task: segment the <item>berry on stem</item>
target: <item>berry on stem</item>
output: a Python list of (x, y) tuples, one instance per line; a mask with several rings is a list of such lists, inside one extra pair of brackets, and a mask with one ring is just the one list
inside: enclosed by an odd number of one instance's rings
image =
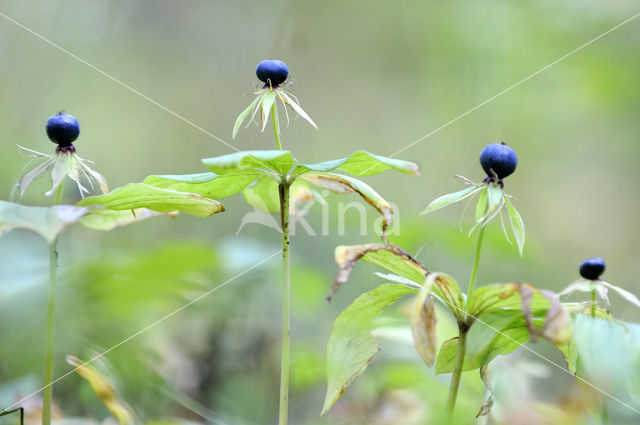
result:
[(48, 119), (45, 126), (47, 135), (51, 141), (57, 144), (59, 149), (66, 150), (72, 146), (72, 142), (78, 138), (80, 130), (78, 120), (74, 116), (67, 113), (59, 112)]
[(499, 182), (514, 172), (517, 166), (518, 161), (517, 156), (514, 150), (503, 142), (501, 143), (492, 143), (488, 145), (481, 151), (480, 158), (480, 162), (482, 167), (488, 176), (488, 180), (493, 181), (496, 175)]
[(287, 65), (283, 61), (268, 59), (260, 62), (256, 69), (256, 74), (259, 80), (272, 87), (277, 87), (287, 79), (289, 73)]
[(598, 280), (604, 272), (606, 267), (603, 259), (599, 257), (593, 257), (595, 258), (590, 258), (582, 262), (579, 268), (580, 275), (584, 278), (590, 280)]

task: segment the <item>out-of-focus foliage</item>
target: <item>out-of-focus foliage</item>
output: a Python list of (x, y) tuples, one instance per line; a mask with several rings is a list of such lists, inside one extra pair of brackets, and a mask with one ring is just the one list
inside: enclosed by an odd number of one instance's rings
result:
[[(258, 131), (243, 131), (231, 142), (234, 120), (249, 100), (238, 95), (253, 91), (255, 64), (267, 56), (287, 61), (297, 96), (320, 130), (294, 123), (284, 133), (283, 142), (303, 163), (316, 163), (364, 149), (388, 156), (637, 13), (637, 2), (484, 1), (330, 2), (257, 1), (180, 3), (140, 1), (85, 2), (78, 0), (6, 0), (0, 11), (241, 150), (273, 148)], [(522, 280), (558, 291), (577, 278), (578, 261), (596, 254), (607, 258), (607, 279), (636, 294), (640, 231), (637, 224), (640, 90), (636, 77), (640, 60), (636, 19), (397, 155), (421, 165), (420, 178), (391, 173), (367, 180), (396, 210), (389, 238), (435, 270), (443, 270), (465, 282), (474, 245), (457, 228), (466, 203), (416, 218), (429, 200), (456, 189), (455, 173), (477, 180), (484, 176), (476, 158), (486, 143), (505, 140), (519, 153), (519, 167), (505, 188), (518, 196), (517, 207), (528, 227), (524, 258), (505, 243), (500, 226), (487, 226), (479, 283)], [(71, 369), (63, 360), (67, 353), (84, 359), (113, 345), (279, 250), (279, 234), (252, 223), (236, 234), (247, 208), (240, 198), (225, 200), (227, 212), (206, 220), (181, 215), (175, 220), (161, 217), (109, 233), (72, 229), (61, 237), (55, 377)], [(277, 408), (280, 311), (276, 257), (106, 355), (123, 397), (144, 422), (174, 420), (246, 425), (273, 423)], [(15, 144), (52, 153), (55, 146), (46, 139), (43, 122), (55, 111), (63, 108), (79, 118), (82, 132), (75, 146), (115, 188), (150, 175), (201, 172), (200, 158), (229, 154), (233, 150), (0, 16), (0, 148), (0, 199), (9, 200), (25, 163)], [(437, 417), (445, 400), (449, 375), (434, 375), (415, 350), (408, 324), (411, 307), (399, 303), (382, 316), (374, 334), (383, 351), (326, 416), (319, 418), (325, 387), (325, 347), (333, 319), (360, 294), (379, 285), (374, 266), (362, 266), (331, 304), (324, 301), (334, 273), (334, 246), (370, 242), (377, 213), (331, 202), (313, 206), (304, 217), (315, 235), (296, 225), (292, 278), (294, 299), (292, 420), (301, 424), (410, 424)], [(16, 229), (0, 240), (0, 408), (40, 387), (46, 282), (46, 244), (35, 234)], [(554, 367), (540, 368), (540, 359), (520, 348), (491, 372), (495, 394), (492, 420), (502, 424), (528, 420), (535, 411), (550, 423), (588, 421), (583, 402), (594, 399), (570, 375)], [(54, 398), (62, 415), (101, 421), (110, 415), (87, 384), (74, 374), (55, 384)], [(472, 424), (485, 390), (476, 370), (464, 373), (455, 422)], [(635, 321), (635, 308), (612, 296), (612, 310), (625, 321)], [(46, 206), (40, 194), (51, 187), (43, 179), (20, 202)], [(529, 346), (563, 366), (564, 360), (546, 340)], [(454, 325), (439, 314), (439, 344), (454, 336)], [(614, 424), (629, 422), (628, 409), (608, 401)], [(468, 208), (461, 228), (471, 228), (473, 211)], [(80, 199), (70, 189), (63, 195), (69, 204)]]

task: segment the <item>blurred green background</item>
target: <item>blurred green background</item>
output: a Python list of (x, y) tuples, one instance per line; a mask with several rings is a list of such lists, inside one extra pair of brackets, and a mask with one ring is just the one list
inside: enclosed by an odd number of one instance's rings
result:
[[(15, 144), (45, 152), (54, 151), (44, 132), (44, 120), (61, 108), (80, 119), (79, 156), (93, 160), (112, 188), (150, 175), (204, 172), (199, 158), (228, 154), (233, 150), (194, 127), (205, 129), (240, 149), (274, 149), (272, 132), (250, 127), (231, 140), (234, 118), (248, 104), (259, 60), (278, 57), (289, 65), (293, 91), (319, 127), (318, 132), (298, 118), (284, 130), (283, 143), (300, 161), (313, 162), (342, 157), (361, 148), (383, 155), (392, 154), (639, 12), (636, 1), (365, 1), (140, 1), (2, 0), (0, 12), (195, 124), (187, 123), (0, 16), (0, 197), (7, 200), (27, 161)], [(638, 293), (637, 266), (640, 250), (638, 171), (640, 123), (640, 20), (634, 20), (398, 155), (421, 165), (421, 177), (389, 173), (366, 180), (398, 208), (399, 234), (390, 237), (433, 270), (447, 271), (466, 287), (475, 243), (457, 228), (463, 205), (424, 217), (416, 216), (435, 196), (463, 187), (456, 174), (480, 181), (479, 152), (487, 143), (504, 140), (517, 151), (520, 165), (506, 185), (525, 221), (528, 236), (523, 260), (505, 240), (498, 223), (489, 225), (479, 282), (524, 281), (558, 291), (576, 279), (579, 262), (597, 255), (607, 260), (606, 280)], [(65, 353), (89, 358), (279, 250), (279, 234), (251, 223), (235, 234), (248, 207), (238, 196), (224, 200), (227, 212), (205, 220), (192, 217), (160, 218), (105, 234), (76, 228), (64, 235), (60, 243), (61, 275), (58, 297), (56, 377), (67, 371)], [(142, 421), (177, 418), (228, 424), (268, 424), (276, 420), (280, 336), (279, 263), (276, 257), (108, 355), (103, 365)], [(331, 204), (329, 235), (312, 236), (299, 231), (293, 242), (294, 362), (291, 417), (296, 424), (414, 423), (393, 414), (415, 410), (421, 418), (445, 398), (449, 376), (434, 377), (405, 338), (407, 322), (401, 301), (388, 318), (398, 324), (399, 342), (382, 341), (382, 353), (326, 418), (318, 417), (324, 393), (324, 350), (333, 318), (359, 294), (380, 284), (370, 265), (358, 265), (350, 282), (328, 305), (323, 300), (334, 276), (333, 250), (336, 245), (373, 242), (375, 211), (368, 211), (368, 235), (362, 235), (355, 209), (347, 215), (347, 233), (339, 235), (336, 203)], [(46, 244), (34, 234), (16, 230), (0, 240), (0, 404), (6, 405), (40, 387), (47, 265)], [(54, 386), (54, 398), (64, 415), (101, 419), (109, 415), (85, 382), (73, 374)], [(567, 374), (552, 367), (531, 391), (535, 399), (559, 403), (575, 386)], [(467, 374), (460, 407), (472, 419), (484, 396), (476, 374)], [(32, 205), (45, 205), (46, 178), (19, 201)], [(619, 318), (638, 322), (638, 313), (612, 294), (613, 308)], [(316, 205), (306, 218), (319, 235), (322, 210)], [(562, 363), (554, 349), (541, 342), (532, 347)], [(78, 197), (68, 186), (64, 201), (74, 203)], [(521, 352), (517, 357), (529, 362), (536, 358)]]

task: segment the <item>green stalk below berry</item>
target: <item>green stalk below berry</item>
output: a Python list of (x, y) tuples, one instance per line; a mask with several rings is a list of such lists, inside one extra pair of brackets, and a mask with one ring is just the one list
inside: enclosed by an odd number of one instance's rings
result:
[(289, 251), (290, 242), (289, 233), (289, 199), (290, 187), (288, 182), (284, 182), (279, 185), (279, 189), (281, 216), (282, 238), (283, 270), (282, 307), (282, 341), (281, 364), (280, 398), (279, 411), (279, 425), (286, 425), (288, 418), (289, 384), (290, 364), (290, 276)]
[[(57, 247), (58, 237), (53, 242), (49, 244), (49, 289), (46, 318), (46, 328), (45, 351), (43, 390), (42, 425), (51, 425), (51, 420), (52, 388), (53, 372), (54, 334), (55, 299), (55, 295), (57, 279), (57, 268), (58, 258)], [(62, 194), (63, 184), (60, 184), (57, 191), (54, 205), (58, 205)]]

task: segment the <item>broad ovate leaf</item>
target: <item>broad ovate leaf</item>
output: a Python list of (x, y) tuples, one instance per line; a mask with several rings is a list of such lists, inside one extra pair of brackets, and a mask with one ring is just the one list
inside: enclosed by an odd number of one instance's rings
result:
[(580, 370), (585, 372), (587, 378), (590, 382), (608, 392), (616, 394), (620, 391), (628, 390), (637, 386), (640, 379), (640, 325), (616, 320), (603, 320), (584, 315), (575, 315), (575, 324), (574, 341), (579, 354)]
[(423, 215), (431, 212), (445, 207), (451, 204), (459, 202), (480, 192), (484, 189), (485, 185), (476, 185), (464, 189), (457, 192), (447, 194), (439, 197), (432, 201), (420, 214)]
[(357, 261), (361, 259), (384, 269), (409, 279), (414, 282), (422, 284), (425, 278), (426, 270), (405, 251), (393, 244), (387, 244), (377, 243), (375, 244), (368, 244), (345, 246), (338, 246), (335, 250), (335, 260), (339, 268), (333, 285), (327, 297), (327, 301), (330, 301), (332, 297), (339, 287), (347, 281), (351, 272)]
[(359, 297), (338, 316), (333, 325), (327, 347), (327, 372), (328, 384), (322, 414), (326, 413), (356, 377), (363, 373), (372, 359), (379, 350), (375, 337), (371, 335), (372, 323), (382, 310), (394, 302), (403, 295), (417, 292), (417, 290), (403, 285), (385, 284), (373, 290), (365, 293)]
[(344, 158), (322, 162), (314, 164), (301, 164), (297, 165), (292, 175), (297, 176), (309, 172), (327, 172), (339, 169), (353, 175), (361, 177), (379, 174), (392, 169), (411, 175), (419, 175), (419, 169), (418, 165), (412, 162), (376, 155), (366, 151), (362, 150), (356, 152), (349, 156)]
[(60, 233), (67, 227), (81, 219), (88, 212), (87, 208), (75, 206), (63, 205), (48, 207), (40, 207), (26, 206), (10, 202), (0, 201), (0, 236), (15, 228), (23, 228), (38, 233), (49, 243), (53, 243)]
[(413, 338), (416, 349), (424, 361), (428, 366), (432, 366), (435, 362), (437, 338), (436, 327), (437, 322), (435, 302), (434, 298), (430, 294), (435, 279), (437, 275), (433, 273), (427, 275), (425, 282), (419, 292), (414, 302), (411, 325)]
[(183, 175), (153, 175), (146, 178), (143, 183), (160, 188), (197, 194), (206, 198), (215, 199), (220, 199), (228, 197), (241, 191), (257, 179), (266, 174), (257, 170), (252, 172), (240, 172), (236, 174), (231, 173), (220, 176), (210, 172), (206, 173)]
[(523, 254), (523, 249), (525, 242), (525, 230), (524, 223), (519, 213), (512, 204), (508, 196), (504, 196), (504, 201), (506, 206), (510, 221), (513, 232), (515, 237), (519, 252), (522, 257)]
[(224, 206), (218, 201), (195, 194), (160, 188), (142, 183), (131, 183), (103, 195), (87, 197), (78, 203), (79, 206), (100, 206), (112, 210), (134, 210), (140, 208), (146, 208), (157, 212), (166, 213), (177, 211), (184, 212), (201, 217), (207, 217), (224, 211)]
[[(559, 296), (553, 292), (548, 290), (539, 290), (529, 285), (520, 285), (519, 290), (522, 301), (522, 314), (524, 315), (529, 332), (533, 342), (539, 336), (546, 338), (550, 340), (557, 345), (565, 344), (570, 340), (572, 333), (572, 322), (569, 313), (559, 300)], [(542, 327), (538, 329), (535, 324), (536, 311), (534, 310), (532, 302), (535, 293), (538, 293), (548, 300), (549, 304)]]
[(219, 175), (232, 174), (246, 174), (259, 175), (265, 172), (271, 172), (279, 175), (285, 175), (296, 162), (289, 151), (279, 150), (254, 150), (252, 151), (243, 151), (217, 157), (202, 159), (203, 164), (212, 172)]
[(90, 229), (108, 231), (120, 227), (139, 222), (157, 216), (166, 216), (175, 217), (177, 213), (161, 213), (144, 208), (140, 208), (132, 210), (110, 210), (99, 208), (92, 208), (78, 221), (84, 226)]
[(549, 300), (543, 296), (540, 290), (526, 283), (502, 283), (486, 285), (478, 288), (474, 292), (468, 304), (469, 313), (475, 317), (481, 317), (482, 315), (492, 311), (508, 309), (522, 309), (522, 298), (521, 291), (530, 294), (529, 306), (534, 311), (543, 310), (546, 312), (549, 307)]
[[(531, 338), (522, 313), (516, 309), (490, 312), (482, 318), (482, 323), (475, 323), (468, 331), (466, 344), (467, 348), (463, 367), (464, 371), (477, 369), (487, 364), (497, 356), (511, 353)], [(443, 343), (437, 358), (435, 370), (437, 374), (452, 372), (456, 357), (458, 342), (458, 336)], [(541, 322), (542, 318), (537, 318), (537, 323)]]
[(303, 174), (300, 178), (316, 186), (321, 187), (335, 193), (343, 194), (356, 192), (369, 204), (375, 208), (382, 216), (383, 220), (382, 230), (383, 238), (387, 228), (391, 223), (393, 215), (393, 207), (372, 188), (364, 182), (349, 176), (345, 176), (331, 173), (314, 173)]
[(268, 213), (276, 213), (280, 211), (280, 202), (278, 184), (275, 180), (269, 177), (263, 177), (246, 187), (243, 191), (243, 195), (246, 202), (257, 210)]

